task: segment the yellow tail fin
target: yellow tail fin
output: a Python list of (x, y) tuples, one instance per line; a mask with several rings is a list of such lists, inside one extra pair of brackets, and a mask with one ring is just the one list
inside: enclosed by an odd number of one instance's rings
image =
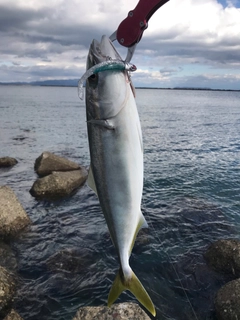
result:
[(122, 270), (120, 269), (117, 274), (110, 291), (109, 293), (108, 300), (108, 307), (110, 307), (124, 290), (129, 290), (146, 309), (154, 316), (156, 315), (155, 307), (154, 306), (148, 294), (139, 280), (136, 275), (132, 272), (132, 275), (130, 279), (125, 279)]

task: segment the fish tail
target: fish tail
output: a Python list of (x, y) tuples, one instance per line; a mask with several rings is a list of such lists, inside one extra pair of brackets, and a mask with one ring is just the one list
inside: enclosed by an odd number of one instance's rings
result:
[(137, 277), (131, 269), (131, 276), (126, 279), (126, 278), (123, 273), (121, 268), (118, 272), (116, 277), (110, 290), (108, 298), (108, 307), (110, 307), (116, 300), (123, 291), (128, 290), (132, 293), (143, 306), (154, 316), (156, 316), (156, 311), (151, 299), (143, 286)]

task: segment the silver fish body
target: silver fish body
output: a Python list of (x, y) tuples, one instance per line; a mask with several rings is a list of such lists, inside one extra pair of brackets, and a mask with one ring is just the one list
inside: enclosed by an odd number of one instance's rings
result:
[[(129, 259), (136, 236), (140, 228), (148, 226), (141, 212), (141, 204), (143, 185), (143, 153), (141, 128), (137, 109), (128, 73), (124, 70), (110, 70), (101, 72), (90, 77), (86, 84), (86, 104), (88, 135), (91, 163), (88, 181), (89, 186), (95, 191), (99, 199), (102, 210), (108, 226), (112, 241), (117, 251), (120, 263), (120, 268), (109, 294), (108, 303), (109, 307), (116, 300), (123, 290), (130, 290), (143, 305), (155, 316), (155, 311), (152, 301), (129, 265)], [(87, 69), (108, 59), (122, 59), (107, 36), (103, 36), (101, 42), (93, 40), (89, 52), (87, 64)]]

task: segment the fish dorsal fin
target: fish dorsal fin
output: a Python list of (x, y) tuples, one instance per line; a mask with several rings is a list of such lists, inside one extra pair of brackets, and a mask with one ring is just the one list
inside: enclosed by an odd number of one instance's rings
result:
[(97, 194), (95, 195), (98, 195), (97, 192), (96, 186), (93, 174), (91, 164), (90, 166), (88, 176), (87, 183), (90, 188)]
[(143, 228), (148, 228), (148, 224), (145, 218), (142, 213), (143, 212), (141, 212), (139, 224), (139, 228), (138, 231)]

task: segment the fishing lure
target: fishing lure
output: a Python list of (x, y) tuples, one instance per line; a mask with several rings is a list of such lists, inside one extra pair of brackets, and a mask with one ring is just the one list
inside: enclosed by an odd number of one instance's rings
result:
[(119, 60), (111, 59), (107, 59), (107, 60), (95, 65), (87, 70), (78, 82), (78, 95), (81, 100), (83, 100), (84, 96), (84, 84), (87, 79), (94, 74), (105, 71), (118, 70), (125, 70), (131, 72), (136, 71), (137, 69), (135, 65)]

